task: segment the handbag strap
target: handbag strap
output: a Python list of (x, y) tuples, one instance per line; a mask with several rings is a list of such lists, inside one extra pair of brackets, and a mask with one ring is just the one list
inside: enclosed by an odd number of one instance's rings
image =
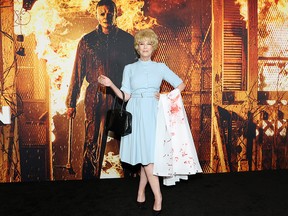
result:
[[(121, 90), (120, 90), (122, 94), (123, 100), (122, 98), (121, 111), (121, 113), (124, 107), (125, 99), (125, 95), (123, 91)], [(112, 109), (115, 109), (117, 98), (117, 96), (115, 95), (112, 107)]]
[(123, 91), (121, 90), (120, 90), (122, 94), (122, 98), (124, 99), (122, 99), (121, 112), (122, 112), (124, 105), (125, 99), (125, 95)]

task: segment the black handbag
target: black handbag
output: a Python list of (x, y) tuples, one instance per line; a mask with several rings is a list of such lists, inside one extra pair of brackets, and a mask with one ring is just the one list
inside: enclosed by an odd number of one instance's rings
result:
[(118, 135), (123, 136), (130, 134), (132, 131), (132, 115), (130, 112), (126, 111), (124, 107), (125, 95), (123, 91), (121, 91), (123, 96), (123, 99), (122, 104), (120, 109), (116, 109), (115, 107), (116, 99), (116, 95), (113, 104), (112, 109), (108, 110), (106, 115), (105, 126), (106, 131), (111, 131)]

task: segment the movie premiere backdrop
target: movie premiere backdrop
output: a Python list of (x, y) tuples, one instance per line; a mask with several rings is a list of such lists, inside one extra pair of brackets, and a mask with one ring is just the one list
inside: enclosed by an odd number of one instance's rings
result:
[[(140, 29), (151, 28), (159, 35), (160, 46), (154, 56), (154, 60), (164, 62), (183, 79), (187, 87), (182, 95), (201, 165), (205, 173), (253, 171), (276, 169), (286, 169), (288, 165), (287, 111), (288, 71), (288, 0), (258, 0), (253, 1), (241, 0), (115, 0), (118, 9), (117, 26), (133, 35)], [(82, 179), (82, 167), (85, 135), (83, 101), (86, 84), (84, 83), (77, 105), (77, 112), (75, 118), (71, 120), (67, 119), (65, 102), (68, 90), (78, 42), (83, 35), (96, 28), (95, 10), (96, 0), (33, 0), (1, 0), (0, 7), (0, 72), (1, 84), (0, 107), (7, 106), (11, 107), (11, 124), (4, 124), (1, 117), (0, 182), (8, 182), (54, 180), (74, 180)], [(121, 165), (119, 157), (119, 140), (109, 135), (102, 150), (101, 171), (97, 178), (124, 178), (126, 171)], [(164, 82), (160, 91), (170, 91), (171, 87)]]

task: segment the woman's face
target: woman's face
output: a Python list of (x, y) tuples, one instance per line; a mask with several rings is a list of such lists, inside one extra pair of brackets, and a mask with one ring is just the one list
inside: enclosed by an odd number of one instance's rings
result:
[(144, 40), (139, 42), (138, 47), (138, 52), (140, 56), (141, 59), (145, 60), (149, 60), (151, 57), (153, 52), (153, 48), (152, 44), (149, 40), (145, 39)]
[(116, 14), (114, 12), (113, 8), (105, 5), (101, 6), (100, 5), (97, 9), (97, 19), (103, 30), (104, 29), (108, 29), (112, 26), (115, 25), (116, 18)]

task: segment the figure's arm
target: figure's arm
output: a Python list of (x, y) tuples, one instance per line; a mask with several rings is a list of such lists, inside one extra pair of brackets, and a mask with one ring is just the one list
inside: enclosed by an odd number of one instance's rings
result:
[(66, 99), (67, 113), (67, 117), (70, 118), (74, 116), (76, 111), (76, 106), (77, 100), (79, 97), (81, 88), (84, 78), (86, 74), (85, 63), (85, 58), (82, 58), (82, 54), (84, 47), (83, 48), (83, 43), (81, 40), (78, 45), (74, 63), (73, 71), (72, 72), (71, 79)]

